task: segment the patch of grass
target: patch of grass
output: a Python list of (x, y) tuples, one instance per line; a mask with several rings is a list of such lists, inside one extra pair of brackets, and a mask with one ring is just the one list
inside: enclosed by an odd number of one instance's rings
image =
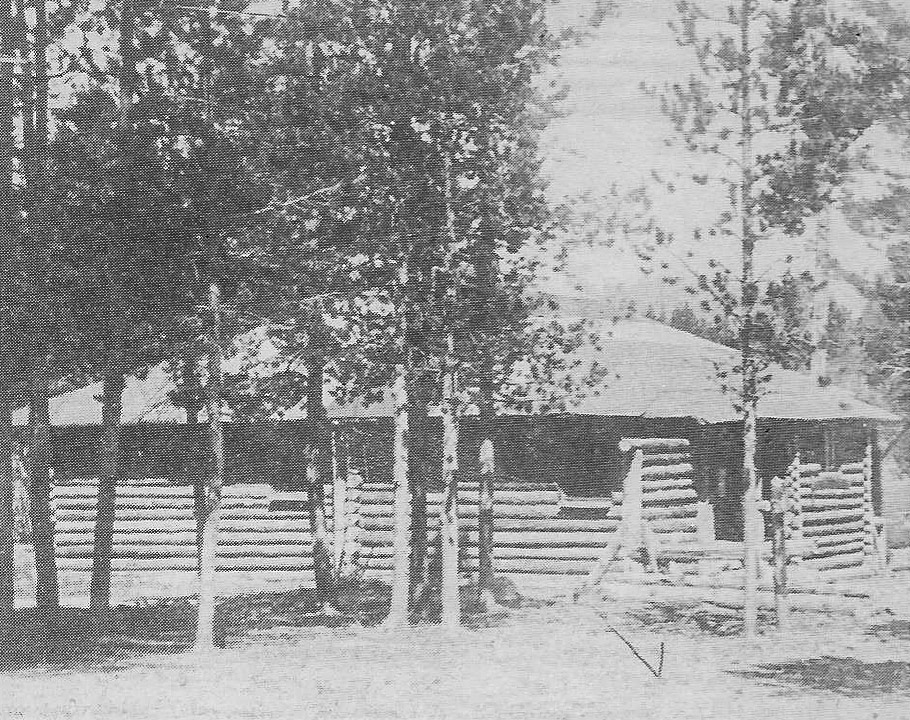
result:
[(853, 697), (870, 697), (888, 693), (910, 694), (910, 663), (898, 661), (866, 662), (853, 658), (822, 656), (822, 657), (779, 663), (760, 665), (753, 670), (735, 671), (731, 673), (768, 684), (774, 684), (793, 688), (822, 690)]

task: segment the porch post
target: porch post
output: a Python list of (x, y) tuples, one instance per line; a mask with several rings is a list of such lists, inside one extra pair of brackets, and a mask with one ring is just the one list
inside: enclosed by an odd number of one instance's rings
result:
[[(622, 525), (627, 538), (631, 538), (635, 543), (640, 540), (642, 533), (643, 498), (642, 479), (642, 472), (644, 456), (643, 448), (636, 448), (629, 471), (626, 476), (623, 489), (622, 512)], [(625, 446), (622, 450), (627, 450), (632, 448)]]

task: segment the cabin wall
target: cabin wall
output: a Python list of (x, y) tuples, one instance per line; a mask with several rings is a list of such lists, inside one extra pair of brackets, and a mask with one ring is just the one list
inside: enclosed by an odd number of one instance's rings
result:
[[(705, 425), (682, 419), (611, 418), (581, 416), (499, 417), (493, 428), (483, 427), (478, 418), (464, 418), (459, 458), (462, 478), (468, 481), (476, 477), (479, 446), (488, 435), (496, 446), (498, 474), (512, 482), (556, 483), (568, 497), (607, 497), (621, 489), (627, 461), (617, 449), (622, 437), (673, 437), (689, 439), (695, 472), (694, 481), (699, 500), (708, 501), (714, 506), (715, 532), (719, 539), (741, 540), (743, 482), (740, 422)], [(226, 424), (227, 482), (268, 483), (282, 490), (302, 486), (304, 449), (312, 437), (306, 421), (274, 423), (232, 423)], [(762, 421), (759, 426), (758, 470), (766, 485), (774, 475), (784, 476), (798, 449), (802, 462), (834, 467), (861, 459), (870, 428), (861, 422), (836, 421), (824, 422)], [(123, 428), (123, 470), (128, 477), (158, 477), (180, 482), (207, 470), (208, 444), (205, 425), (131, 425)], [(343, 451), (349, 453), (352, 466), (362, 472), (366, 480), (386, 481), (391, 475), (391, 420), (338, 422), (339, 435), (348, 438)], [(62, 477), (95, 477), (100, 467), (100, 427), (68, 427), (54, 429), (55, 470)], [(432, 418), (422, 437), (412, 436), (413, 445), (424, 444), (428, 449), (426, 464), (430, 490), (440, 490), (441, 428), (438, 418)], [(872, 494), (877, 512), (901, 513), (882, 501), (881, 475), (877, 462)]]

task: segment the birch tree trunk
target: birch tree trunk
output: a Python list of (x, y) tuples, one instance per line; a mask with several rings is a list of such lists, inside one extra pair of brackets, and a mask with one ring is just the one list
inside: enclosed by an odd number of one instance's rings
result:
[(395, 377), (393, 387), (394, 402), (393, 465), (392, 469), (394, 514), (393, 521), (393, 568), (391, 602), (389, 614), (384, 624), (393, 627), (407, 624), (408, 618), (410, 581), (409, 577), (410, 563), (410, 528), (411, 500), (408, 476), (409, 454), (409, 436), (408, 432), (409, 410), (406, 369), (404, 365), (398, 364), (395, 369)]
[(218, 539), (220, 519), (221, 497), (225, 466), (223, 430), (221, 416), (222, 390), (222, 366), (220, 289), (218, 283), (212, 282), (209, 288), (209, 307), (211, 318), (208, 347), (208, 377), (204, 390), (212, 464), (206, 488), (205, 509), (202, 525), (202, 535), (199, 553), (199, 600), (195, 648), (197, 652), (205, 652), (215, 645), (214, 627), (215, 615)]

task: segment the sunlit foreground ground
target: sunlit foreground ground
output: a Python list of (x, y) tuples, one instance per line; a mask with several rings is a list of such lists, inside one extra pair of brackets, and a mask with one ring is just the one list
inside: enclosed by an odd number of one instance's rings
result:
[[(69, 609), (54, 640), (42, 643), (42, 623), (33, 610), (21, 609), (13, 634), (6, 640), (0, 677), (0, 718), (415, 718), (725, 718), (910, 718), (910, 620), (898, 610), (860, 619), (846, 613), (796, 612), (791, 633), (776, 633), (770, 617), (762, 616), (762, 638), (748, 645), (741, 639), (739, 612), (712, 603), (601, 599), (602, 592), (577, 605), (568, 598), (517, 598), (508, 609), (494, 613), (465, 613), (465, 630), (452, 634), (430, 624), (392, 631), (376, 626), (386, 612), (387, 588), (377, 583), (350, 588), (344, 599), (345, 616), (328, 619), (315, 614), (310, 590), (238, 594), (221, 600), (218, 636), (225, 647), (203, 657), (190, 654), (195, 606), (190, 598), (134, 600), (118, 609), (99, 635), (93, 635), (83, 610)], [(910, 586), (910, 573), (897, 573), (888, 581), (895, 595)], [(656, 675), (662, 645), (665, 659), (660, 677)], [(422, 614), (432, 620), (433, 607)]]

